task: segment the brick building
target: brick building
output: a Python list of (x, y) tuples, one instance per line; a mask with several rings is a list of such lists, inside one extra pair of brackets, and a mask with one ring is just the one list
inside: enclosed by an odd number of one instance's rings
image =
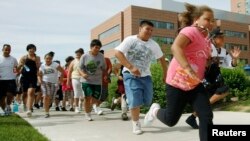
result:
[[(169, 0), (167, 1), (162, 0), (158, 0), (158, 5), (154, 8), (150, 8), (135, 6), (130, 6), (125, 9), (99, 25), (91, 30), (91, 39), (97, 38), (101, 40), (103, 44), (103, 48), (105, 51), (105, 56), (110, 57), (113, 61), (115, 60), (113, 48), (119, 45), (124, 38), (130, 35), (137, 34), (138, 32), (138, 26), (140, 21), (145, 19), (153, 22), (155, 26), (153, 34), (153, 39), (157, 41), (160, 45), (167, 58), (171, 58), (170, 46), (173, 42), (177, 32), (178, 26), (177, 21), (177, 17), (178, 13), (184, 11), (184, 4), (182, 3)], [(250, 27), (250, 16), (214, 9), (215, 17), (217, 19), (217, 26), (221, 27), (225, 34), (225, 48), (228, 50), (234, 46), (239, 46), (242, 51), (239, 59), (247, 64), (250, 64), (250, 51), (249, 47), (250, 41), (249, 35)]]
[(231, 11), (234, 12), (242, 14), (246, 14), (250, 15), (250, 0), (231, 0)]

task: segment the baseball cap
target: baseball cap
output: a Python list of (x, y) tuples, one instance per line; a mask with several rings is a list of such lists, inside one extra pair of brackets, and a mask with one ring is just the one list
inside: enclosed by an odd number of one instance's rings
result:
[(210, 37), (214, 38), (221, 35), (224, 35), (223, 31), (218, 27), (219, 28), (216, 28), (213, 30), (212, 31), (210, 34)]

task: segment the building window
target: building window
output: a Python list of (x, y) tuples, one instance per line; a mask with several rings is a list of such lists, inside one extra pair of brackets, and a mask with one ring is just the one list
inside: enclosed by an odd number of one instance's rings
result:
[(245, 6), (246, 10), (246, 14), (248, 14), (249, 16), (250, 12), (250, 0), (246, 0), (245, 4), (246, 2)]
[(238, 8), (242, 7), (241, 6), (241, 2), (238, 2), (237, 5)]
[[(169, 29), (173, 30), (174, 28), (174, 23), (168, 22), (158, 21), (152, 20), (148, 20), (151, 21), (153, 23), (155, 28), (164, 29)], [(141, 19), (140, 22), (143, 20), (147, 20), (145, 19)]]
[(104, 50), (108, 50), (112, 49), (116, 47), (121, 43), (120, 40), (116, 40), (114, 41), (109, 43), (102, 46), (103, 51)]
[(99, 34), (98, 38), (101, 40), (110, 36), (114, 34), (119, 32), (120, 30), (120, 25), (117, 25), (107, 30), (100, 34)]
[(250, 0), (246, 0), (245, 4), (246, 2), (246, 8), (249, 4), (250, 6)]
[(224, 30), (225, 36), (230, 37), (244, 38), (247, 38), (247, 33), (234, 31), (225, 30), (225, 32)]
[(240, 50), (244, 51), (248, 51), (248, 46), (246, 45), (240, 44), (226, 43), (225, 44), (225, 48), (228, 50), (230, 50), (234, 48), (235, 47), (239, 47), (240, 49)]
[(170, 45), (174, 42), (174, 38), (170, 37), (162, 37), (158, 36), (154, 36), (151, 38), (159, 44), (166, 44)]

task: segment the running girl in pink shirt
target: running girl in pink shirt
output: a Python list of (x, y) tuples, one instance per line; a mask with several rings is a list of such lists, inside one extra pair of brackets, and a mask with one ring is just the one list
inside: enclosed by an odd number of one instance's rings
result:
[(168, 69), (166, 81), (167, 105), (165, 109), (161, 108), (159, 104), (155, 103), (151, 105), (149, 112), (145, 115), (144, 123), (147, 125), (151, 123), (156, 118), (165, 124), (171, 127), (177, 124), (187, 103), (190, 103), (195, 111), (197, 112), (200, 122), (199, 134), (201, 141), (207, 141), (207, 133), (208, 125), (214, 124), (212, 122), (213, 115), (210, 107), (208, 95), (204, 87), (200, 81), (204, 78), (205, 67), (211, 51), (208, 36), (209, 30), (213, 28), (214, 17), (212, 9), (206, 6), (201, 6), (197, 7), (193, 5), (185, 4), (187, 11), (180, 14), (179, 20), (182, 26), (180, 32), (177, 36), (171, 48), (174, 57), (170, 63)]

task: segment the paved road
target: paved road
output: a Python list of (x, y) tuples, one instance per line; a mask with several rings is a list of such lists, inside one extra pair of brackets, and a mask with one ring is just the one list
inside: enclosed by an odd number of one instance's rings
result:
[[(35, 110), (32, 118), (27, 118), (24, 112), (19, 114), (40, 132), (46, 136), (53, 141), (155, 141), (199, 141), (198, 130), (191, 129), (185, 122), (185, 120), (189, 114), (183, 114), (178, 124), (174, 127), (168, 127), (158, 121), (155, 121), (152, 127), (146, 127), (142, 126), (144, 133), (141, 135), (134, 135), (132, 132), (132, 125), (131, 121), (122, 121), (120, 118), (120, 111), (111, 111), (108, 109), (102, 109), (105, 111), (105, 115), (100, 116), (93, 114), (94, 121), (89, 122), (85, 120), (83, 113), (77, 114), (73, 112), (61, 112), (51, 111), (51, 118), (44, 118), (44, 112), (41, 110)], [(214, 111), (214, 124), (250, 124), (250, 113), (236, 112)], [(143, 116), (145, 115), (141, 115), (140, 119), (143, 124)]]

